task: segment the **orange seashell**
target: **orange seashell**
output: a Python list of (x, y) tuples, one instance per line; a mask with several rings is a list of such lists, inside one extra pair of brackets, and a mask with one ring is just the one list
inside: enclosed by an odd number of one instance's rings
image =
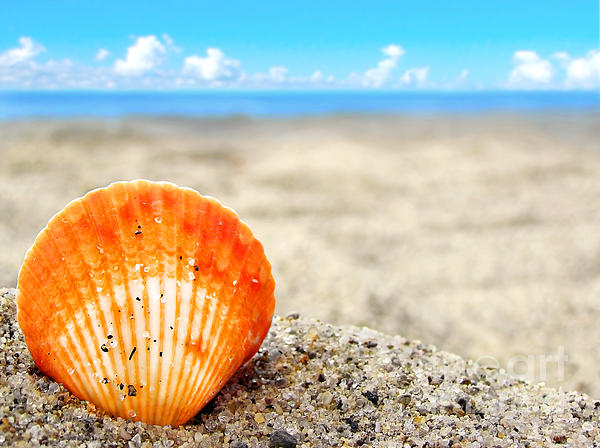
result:
[(41, 371), (64, 385), (79, 398), (88, 400), (115, 416), (162, 425), (180, 425), (193, 417), (221, 388), (235, 372), (257, 352), (269, 329), (274, 309), (274, 280), (262, 246), (235, 213), (214, 199), (202, 196), (195, 191), (170, 184), (140, 180), (129, 182), (118, 182), (91, 192), (67, 205), (65, 209), (52, 218), (27, 254), (18, 278), (18, 321), (34, 361)]

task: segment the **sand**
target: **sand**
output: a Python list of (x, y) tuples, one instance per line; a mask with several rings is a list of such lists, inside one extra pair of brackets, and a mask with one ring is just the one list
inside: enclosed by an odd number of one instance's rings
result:
[(26, 250), (47, 220), (70, 200), (111, 181), (138, 178), (172, 181), (212, 195), (238, 211), (264, 244), (277, 278), (277, 313), (285, 315), (293, 311), (334, 324), (367, 325), (378, 330), (428, 342), (467, 358), (505, 367), (509, 372), (567, 390), (575, 389), (600, 399), (600, 324), (600, 145), (599, 116), (536, 115), (532, 116), (394, 117), (360, 116), (265, 120), (235, 118), (218, 120), (169, 118), (96, 121), (35, 121), (0, 123), (0, 285), (15, 286), (18, 268)]
[(529, 384), (497, 369), (480, 366), (426, 344), (357, 327), (338, 327), (293, 315), (286, 318), (276, 317), (268, 337), (259, 352), (191, 422), (178, 428), (154, 426), (109, 417), (89, 404), (78, 400), (60, 385), (41, 375), (33, 363), (15, 320), (14, 291), (2, 290), (0, 294), (0, 445), (14, 447), (22, 446), (163, 448), (168, 447), (331, 447), (375, 446), (380, 447), (532, 447), (553, 446), (588, 447), (600, 443), (600, 403), (580, 393), (568, 393)]

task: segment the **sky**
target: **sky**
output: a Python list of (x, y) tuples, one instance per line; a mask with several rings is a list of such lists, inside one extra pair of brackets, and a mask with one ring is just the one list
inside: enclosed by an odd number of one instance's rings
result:
[(599, 0), (535, 0), (377, 1), (315, 1), (289, 2), (273, 1), (247, 2), (161, 1), (65, 0), (57, 2), (31, 0), (27, 2), (0, 2), (0, 90), (66, 90), (81, 89), (104, 90), (302, 89), (377, 90), (596, 90), (600, 89), (600, 71)]

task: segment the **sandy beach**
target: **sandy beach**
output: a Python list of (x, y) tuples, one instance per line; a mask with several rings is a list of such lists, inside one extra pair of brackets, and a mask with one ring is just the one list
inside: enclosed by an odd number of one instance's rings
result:
[(470, 359), (500, 365), (512, 373), (568, 390), (575, 389), (600, 399), (600, 348), (600, 187), (600, 116), (579, 114), (574, 116), (548, 115), (421, 116), (344, 116), (265, 120), (245, 118), (211, 119), (156, 118), (95, 121), (29, 121), (0, 123), (0, 286), (14, 287), (22, 257), (48, 219), (71, 200), (112, 181), (139, 178), (171, 181), (217, 198), (240, 214), (264, 245), (277, 279), (277, 313), (284, 315), (293, 311), (334, 324), (366, 325), (377, 330), (421, 340)]
[(394, 447), (508, 447), (558, 446), (581, 447), (596, 446), (600, 441), (600, 403), (578, 392), (567, 392), (531, 384), (508, 375), (502, 370), (485, 367), (428, 345), (399, 336), (390, 336), (369, 329), (347, 326), (338, 327), (299, 316), (275, 317), (269, 334), (256, 356), (240, 369), (208, 405), (185, 425), (176, 427), (152, 425), (111, 417), (90, 403), (77, 399), (62, 386), (44, 376), (34, 365), (14, 316), (15, 311), (14, 290), (0, 290), (0, 444), (11, 447), (162, 448), (169, 447), (198, 448), (221, 447), (225, 448)]

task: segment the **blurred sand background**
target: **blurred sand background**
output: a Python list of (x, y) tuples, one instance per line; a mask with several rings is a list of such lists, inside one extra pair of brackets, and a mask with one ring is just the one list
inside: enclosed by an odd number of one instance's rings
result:
[[(524, 115), (409, 117), (348, 116), (263, 120), (245, 118), (211, 119), (160, 118), (95, 121), (37, 121), (0, 123), (0, 286), (14, 286), (24, 253), (46, 222), (70, 200), (116, 180), (140, 178), (171, 181), (216, 197), (237, 211), (263, 243), (275, 270), (279, 313), (297, 312), (333, 323), (357, 324), (414, 338), (473, 359), (491, 356), (514, 373), (528, 374), (533, 380), (586, 392), (600, 399), (600, 125), (600, 115), (554, 115)], [(563, 350), (568, 359), (563, 373), (555, 358)]]

